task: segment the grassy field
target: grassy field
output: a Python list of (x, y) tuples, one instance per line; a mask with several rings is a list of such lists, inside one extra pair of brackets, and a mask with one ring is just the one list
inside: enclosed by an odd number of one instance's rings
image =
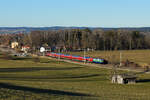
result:
[[(143, 74), (138, 76), (139, 82), (136, 84), (125, 85), (111, 84), (109, 78), (111, 71), (112, 70), (98, 68), (88, 67), (75, 64), (72, 64), (64, 62), (59, 62), (55, 60), (46, 59), (42, 58), (38, 61), (37, 60), (36, 62), (34, 58), (14, 58), (11, 60), (4, 59), (1, 54), (0, 57), (0, 100), (150, 100), (150, 74)], [(98, 55), (101, 52), (97, 52)]]
[[(120, 60), (120, 52), (122, 52), (122, 61), (126, 61), (128, 59), (129, 61), (137, 63), (144, 66), (146, 65), (150, 66), (150, 50), (127, 50), (129, 51), (123, 50), (125, 51), (98, 51), (90, 52), (86, 52), (86, 56), (93, 57), (103, 58), (109, 61), (110, 62), (119, 62)], [(67, 54), (79, 55), (83, 56), (85, 54), (82, 52), (70, 52)]]

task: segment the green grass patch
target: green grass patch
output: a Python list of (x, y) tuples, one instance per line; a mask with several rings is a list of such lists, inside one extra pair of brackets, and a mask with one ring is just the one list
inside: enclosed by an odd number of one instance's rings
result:
[[(110, 81), (110, 74), (112, 71), (107, 69), (90, 67), (83, 66), (64, 62), (50, 59), (43, 58), (39, 58), (39, 62), (34, 62), (34, 58), (30, 58), (20, 59), (21, 58), (13, 60), (0, 59), (0, 100), (149, 100), (150, 98), (150, 82), (149, 77), (150, 79), (150, 74), (139, 74), (138, 76), (138, 80), (139, 80), (137, 84), (126, 85), (112, 84)], [(99, 54), (99, 52), (96, 53)]]

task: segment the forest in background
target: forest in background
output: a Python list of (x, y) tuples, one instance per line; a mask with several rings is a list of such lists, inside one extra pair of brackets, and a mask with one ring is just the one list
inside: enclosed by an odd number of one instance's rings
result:
[(79, 50), (90, 48), (88, 49), (101, 50), (126, 50), (145, 49), (150, 49), (150, 36), (149, 34), (145, 32), (145, 33), (138, 31), (126, 30), (122, 29), (114, 30), (109, 30), (105, 31), (105, 30), (98, 29), (92, 30), (87, 28), (85, 29), (75, 29), (55, 30), (39, 31), (41, 30), (33, 31), (29, 32), (31, 33), (26, 34), (26, 33), (6, 34), (1, 34), (0, 37), (0, 44), (3, 45), (7, 45), (7, 46), (11, 44), (11, 42), (15, 41), (19, 42), (20, 46), (22, 46), (27, 45), (33, 47), (31, 48), (36, 48), (46, 45), (50, 47), (66, 47), (68, 51), (69, 50), (74, 50), (81, 49)]

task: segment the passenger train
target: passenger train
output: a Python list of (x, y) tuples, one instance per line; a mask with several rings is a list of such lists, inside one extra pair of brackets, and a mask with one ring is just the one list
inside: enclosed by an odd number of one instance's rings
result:
[(95, 58), (89, 57), (85, 57), (70, 55), (58, 53), (54, 53), (52, 52), (50, 53), (46, 53), (46, 56), (57, 58), (63, 59), (67, 59), (72, 60), (79, 61), (92, 63), (103, 64), (107, 64), (108, 63), (105, 59)]

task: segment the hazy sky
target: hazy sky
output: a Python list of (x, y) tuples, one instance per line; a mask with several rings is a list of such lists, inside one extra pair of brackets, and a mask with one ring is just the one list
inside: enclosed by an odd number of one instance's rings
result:
[(19, 27), (26, 26), (35, 26), (33, 27), (42, 26), (82, 26), (103, 27), (150, 27), (150, 0), (0, 0), (0, 26), (21, 26)]

